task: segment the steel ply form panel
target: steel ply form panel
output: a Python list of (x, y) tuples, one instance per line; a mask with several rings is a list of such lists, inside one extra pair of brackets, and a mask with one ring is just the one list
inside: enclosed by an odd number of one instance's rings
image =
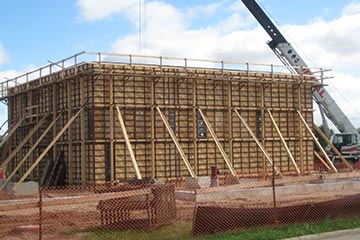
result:
[[(235, 112), (240, 114), (282, 174), (305, 174), (313, 170), (313, 140), (302, 124), (297, 111), (301, 112), (308, 125), (312, 127), (312, 90), (314, 83), (313, 78), (297, 75), (269, 72), (257, 72), (204, 68), (195, 68), (158, 65), (107, 63), (85, 63), (74, 68), (35, 80), (29, 84), (9, 89), (8, 100), (10, 121), (24, 117), (24, 122), (16, 131), (11, 141), (13, 150), (43, 116), (50, 113), (54, 116), (64, 113), (56, 123), (52, 132), (47, 135), (19, 172), (20, 177), (52, 140), (68, 121), (84, 105), (83, 115), (75, 120), (29, 177), (34, 180), (40, 177), (46, 161), (55, 157), (56, 153), (63, 152), (67, 167), (67, 179), (68, 183), (98, 182), (136, 179), (136, 173), (133, 166), (135, 157), (140, 174), (144, 178), (179, 178), (189, 176), (189, 171), (177, 149), (181, 149), (196, 176), (210, 175), (210, 166), (216, 166), (223, 172), (229, 172), (228, 164), (223, 160), (225, 155), (238, 175), (265, 174), (271, 170), (271, 166), (249, 132)], [(178, 141), (178, 147), (174, 142), (156, 109), (158, 107), (162, 111)], [(116, 115), (116, 107), (120, 108), (129, 141), (126, 140)], [(200, 114), (199, 109), (203, 112), (217, 136), (217, 144), (213, 139)], [(23, 154), (21, 150), (8, 165), (9, 170), (13, 169), (26, 153), (25, 149)], [(131, 158), (126, 144), (130, 144), (135, 155)], [(35, 142), (40, 132), (31, 137), (31, 141)], [(30, 148), (31, 142), (23, 146)], [(267, 112), (271, 111), (273, 121)], [(36, 81), (45, 81), (43, 85)], [(30, 111), (24, 112), (25, 107)]]

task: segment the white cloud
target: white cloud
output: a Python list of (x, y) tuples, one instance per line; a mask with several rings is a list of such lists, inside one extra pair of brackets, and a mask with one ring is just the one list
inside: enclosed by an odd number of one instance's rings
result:
[(7, 63), (9, 60), (9, 59), (6, 53), (4, 48), (3, 47), (2, 43), (0, 41), (0, 65), (3, 64)]
[[(139, 36), (135, 33), (116, 39), (112, 46), (112, 51), (120, 53), (157, 55), (167, 56), (224, 60), (244, 62), (267, 63), (281, 64), (266, 44), (270, 38), (239, 1), (219, 1), (213, 4), (184, 9), (178, 9), (164, 1), (147, 1), (146, 36), (144, 31), (141, 37), (143, 42), (139, 44)], [(335, 69), (334, 73), (329, 74), (335, 76), (327, 90), (334, 96), (337, 103), (354, 122), (356, 126), (360, 126), (360, 115), (349, 106), (349, 102), (360, 106), (360, 98), (357, 94), (360, 90), (360, 71), (358, 59), (360, 59), (360, 10), (360, 4), (353, 3), (344, 9), (341, 16), (330, 21), (326, 21), (316, 17), (306, 25), (288, 25), (280, 26), (280, 30), (298, 51), (305, 60), (309, 66), (314, 66)], [(138, 8), (138, 1), (108, 1), (104, 6), (102, 1), (88, 0), (77, 0), (85, 20), (91, 21), (103, 19), (115, 13), (122, 13), (129, 19), (135, 27), (139, 27)], [(200, 28), (196, 23), (200, 19), (209, 20), (209, 24), (202, 24)], [(216, 19), (220, 11), (224, 19)], [(345, 96), (348, 102), (344, 100), (341, 95)], [(141, 26), (145, 32), (144, 25)]]
[(346, 7), (344, 9), (342, 12), (343, 15), (351, 15), (355, 14), (360, 13), (360, 3), (354, 2), (352, 3)]
[[(326, 75), (335, 77), (324, 82), (330, 86), (326, 87), (328, 91), (342, 110), (356, 127), (360, 127), (360, 99), (359, 95), (360, 87), (360, 70), (358, 60), (360, 57), (360, 43), (358, 40), (360, 37), (360, 4), (353, 4), (344, 9), (343, 15), (336, 19), (327, 22), (321, 19), (311, 22), (304, 26), (282, 26), (294, 41), (289, 39), (293, 44), (296, 40), (297, 45), (295, 47), (302, 50), (305, 54), (301, 53), (302, 56), (306, 55), (305, 61), (311, 66), (325, 67), (334, 70)], [(320, 123), (321, 121), (318, 113), (315, 114), (316, 123)]]
[(104, 19), (112, 15), (112, 14), (119, 13), (126, 11), (130, 8), (131, 8), (137, 5), (139, 1), (137, 0), (105, 0), (107, 1), (99, 0), (78, 0), (77, 3), (78, 8), (79, 6), (81, 18), (82, 19), (86, 21), (94, 21)]
[(11, 79), (14, 78), (19, 75), (19, 71), (18, 73), (16, 70), (8, 70), (0, 72), (0, 82), (2, 82), (7, 79)]
[[(233, 60), (240, 61), (249, 61), (272, 62), (277, 61), (268, 48), (265, 43), (266, 39), (266, 34), (262, 29), (258, 28), (252, 30), (242, 31), (238, 29), (246, 28), (249, 24), (248, 16), (240, 14), (237, 5), (226, 6), (222, 6), (218, 3), (207, 6), (197, 6), (193, 10), (187, 9), (183, 10), (177, 9), (167, 3), (158, 1), (153, 1), (148, 3), (147, 8), (146, 39), (146, 53), (150, 55), (158, 55), (180, 57)], [(210, 14), (217, 9), (227, 9), (229, 16), (213, 25), (209, 25), (204, 28), (189, 28), (188, 23), (194, 16), (195, 13), (202, 13), (207, 12)], [(143, 49), (139, 50), (139, 38), (138, 34), (133, 34), (117, 39), (112, 46), (112, 52), (125, 53), (145, 53), (144, 44), (140, 45)], [(135, 8), (131, 14), (133, 24), (137, 25), (137, 13)], [(268, 54), (264, 54), (267, 50)], [(143, 35), (143, 42), (145, 40)]]
[(360, 58), (360, 43), (358, 40), (360, 37), (360, 12), (350, 15), (344, 15), (338, 18), (328, 22), (321, 20), (314, 21), (303, 26), (283, 26), (283, 28), (291, 37), (290, 42), (295, 43), (296, 41), (296, 48), (302, 50), (310, 59), (308, 65), (313, 65), (313, 62), (320, 67), (324, 67), (339, 70), (352, 69), (354, 73), (358, 67), (358, 62), (355, 60)]
[(186, 15), (188, 15), (190, 17), (194, 18), (200, 15), (203, 16), (209, 16), (214, 14), (222, 8), (222, 4), (218, 2), (217, 3), (213, 3), (208, 5), (199, 6), (188, 8), (186, 10)]

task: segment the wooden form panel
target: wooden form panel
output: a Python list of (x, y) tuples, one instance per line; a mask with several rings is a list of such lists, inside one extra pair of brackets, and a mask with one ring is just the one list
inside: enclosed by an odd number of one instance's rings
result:
[[(212, 127), (225, 154), (238, 174), (262, 174), (270, 169), (270, 165), (248, 131), (234, 112), (235, 108), (239, 112), (280, 171), (293, 174), (296, 170), (282, 142), (282, 137), (294, 158), (296, 165), (301, 167), (301, 174), (311, 171), (313, 163), (313, 143), (310, 135), (301, 122), (296, 111), (300, 110), (307, 123), (312, 126), (312, 91), (313, 79), (295, 75), (277, 73), (236, 71), (214, 69), (124, 64), (90, 64), (79, 65), (77, 73), (73, 70), (65, 71), (65, 75), (53, 74), (52, 79), (42, 78), (50, 84), (40, 88), (34, 81), (35, 88), (9, 95), (9, 118), (15, 119), (21, 116), (21, 110), (25, 105), (33, 115), (66, 112), (58, 121), (54, 130), (43, 142), (44, 146), (85, 103), (84, 116), (76, 119), (54, 147), (57, 151), (63, 151), (69, 167), (67, 177), (69, 182), (79, 183), (85, 180), (98, 182), (135, 179), (135, 174), (122, 130), (116, 115), (115, 107), (119, 106), (129, 138), (142, 178), (176, 178), (188, 176), (189, 173), (161, 118), (154, 108), (159, 107), (179, 142), (180, 146), (196, 175), (210, 175), (210, 166), (216, 166), (224, 172), (230, 172), (223, 156), (199, 114), (198, 108), (203, 111)], [(14, 147), (33, 126), (24, 124), (15, 135), (13, 145)], [(274, 119), (281, 133), (280, 137), (266, 110), (271, 110)], [(34, 158), (41, 154), (41, 150), (34, 151)], [(47, 156), (51, 158), (54, 153), (50, 151)]]

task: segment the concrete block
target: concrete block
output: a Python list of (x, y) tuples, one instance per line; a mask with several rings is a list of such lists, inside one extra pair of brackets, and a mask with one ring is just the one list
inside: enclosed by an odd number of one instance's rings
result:
[(35, 232), (35, 233), (39, 232), (39, 225), (25, 225), (23, 226), (18, 226), (16, 229), (17, 231), (22, 232)]
[(227, 175), (224, 179), (224, 185), (234, 185), (239, 183), (239, 179), (236, 177), (228, 175), (228, 177)]
[(175, 193), (176, 199), (180, 200), (189, 201), (195, 201), (196, 195), (194, 191), (178, 190), (176, 190)]
[(39, 193), (38, 190), (39, 187), (37, 182), (30, 181), (28, 182), (23, 182), (15, 192), (12, 191), (12, 190), (16, 183), (12, 182), (8, 183), (8, 184), (6, 187), (6, 191), (10, 192), (15, 195), (34, 195)]
[(206, 187), (210, 187), (211, 181), (210, 176), (202, 176), (200, 177), (195, 177), (197, 178), (191, 177), (187, 177), (185, 181), (186, 188), (189, 189), (194, 189)]
[(315, 180), (311, 180), (310, 179), (309, 184), (323, 184), (324, 183), (324, 179), (313, 179)]
[[(324, 192), (340, 192), (344, 190), (360, 190), (360, 181), (347, 182), (346, 180), (341, 182), (324, 183), (306, 184), (294, 184), (286, 186), (278, 186), (275, 191), (277, 196), (295, 195), (299, 193)], [(199, 202), (215, 201), (228, 200), (240, 198), (247, 198), (249, 199), (262, 196), (264, 197), (271, 196), (273, 193), (272, 187), (263, 187), (261, 188), (257, 188), (243, 189), (241, 188), (237, 189), (227, 190), (216, 192), (202, 193), (196, 195), (196, 201)]]

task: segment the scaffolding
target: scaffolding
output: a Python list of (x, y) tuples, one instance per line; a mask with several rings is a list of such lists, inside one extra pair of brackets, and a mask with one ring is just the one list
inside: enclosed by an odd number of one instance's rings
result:
[[(216, 166), (221, 172), (235, 176), (257, 176), (269, 173), (273, 164), (278, 174), (306, 175), (314, 170), (314, 138), (310, 130), (313, 125), (313, 113), (312, 92), (316, 82), (313, 75), (287, 73), (283, 66), (160, 57), (82, 52), (73, 56), (0, 84), (0, 99), (8, 104), (9, 122), (13, 127), (6, 142), (10, 148), (8, 157), (2, 160), (0, 167), (6, 168), (7, 174), (20, 183), (25, 180), (36, 180), (48, 177), (50, 163), (63, 160), (64, 183), (73, 184), (113, 181), (127, 181), (133, 179), (168, 179), (211, 175), (211, 166)], [(311, 70), (323, 77), (323, 71)]]

